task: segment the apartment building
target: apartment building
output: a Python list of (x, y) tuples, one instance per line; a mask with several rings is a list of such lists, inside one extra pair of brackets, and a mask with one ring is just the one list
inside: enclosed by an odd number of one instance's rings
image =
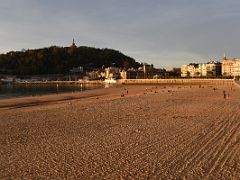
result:
[(227, 59), (225, 56), (222, 61), (222, 75), (226, 77), (235, 77), (240, 76), (240, 60), (239, 58)]
[(187, 65), (182, 65), (181, 68), (181, 77), (216, 77), (221, 75), (221, 62), (211, 61), (207, 63), (191, 63)]

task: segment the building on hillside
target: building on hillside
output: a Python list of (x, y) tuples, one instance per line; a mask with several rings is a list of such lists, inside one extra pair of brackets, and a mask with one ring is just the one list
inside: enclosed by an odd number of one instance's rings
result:
[(228, 58), (224, 57), (222, 63), (222, 75), (226, 77), (235, 77), (240, 76), (240, 59), (238, 58), (226, 59)]
[(156, 69), (157, 73), (155, 74), (160, 75), (165, 75), (166, 71), (167, 73), (166, 69), (162, 68), (160, 68)]
[(103, 78), (103, 76), (101, 75), (103, 75), (101, 71), (96, 69), (97, 70), (93, 70), (86, 73), (87, 77), (88, 75), (89, 80), (102, 80)]
[(145, 78), (144, 71), (140, 70), (137, 70), (136, 72), (137, 74), (136, 79), (144, 79)]
[(105, 69), (105, 78), (108, 79), (112, 79), (110, 78), (116, 79), (120, 78), (120, 73), (119, 68), (115, 67), (109, 67)]
[(68, 80), (77, 80), (82, 78), (84, 73), (83, 67), (81, 66), (77, 67), (75, 67), (71, 69), (70, 68)]
[(75, 67), (71, 69), (70, 68), (70, 73), (73, 74), (82, 74), (83, 72), (83, 67), (81, 66), (77, 67)]
[(145, 63), (143, 66), (144, 78), (145, 79), (152, 79), (154, 74), (154, 68), (153, 64), (150, 65)]
[(137, 75), (137, 72), (135, 70), (131, 69), (130, 69), (126, 71), (124, 70), (120, 72), (120, 75), (122, 79), (136, 79)]

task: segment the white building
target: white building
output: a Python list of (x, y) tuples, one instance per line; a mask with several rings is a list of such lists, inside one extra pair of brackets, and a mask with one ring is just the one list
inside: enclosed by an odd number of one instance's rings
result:
[(207, 63), (191, 63), (187, 65), (182, 65), (181, 68), (181, 77), (213, 77), (220, 76), (221, 74), (221, 63), (215, 61), (211, 61)]
[(228, 58), (224, 57), (222, 63), (222, 75), (225, 76), (233, 77), (240, 76), (240, 59), (236, 58), (230, 59), (226, 59)]
[(115, 67), (109, 67), (105, 69), (105, 78), (108, 79), (114, 78), (115, 79), (120, 78), (120, 73), (119, 68)]
[(198, 64), (193, 63), (186, 65), (182, 65), (181, 68), (181, 77), (197, 77), (201, 76), (201, 71), (202, 67), (201, 64)]

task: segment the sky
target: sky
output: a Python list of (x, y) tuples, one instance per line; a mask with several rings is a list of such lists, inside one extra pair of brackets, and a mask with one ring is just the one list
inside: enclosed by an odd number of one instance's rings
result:
[(220, 60), (225, 52), (227, 57), (240, 57), (240, 1), (236, 0), (53, 0), (0, 0), (0, 53), (5, 53), (9, 51), (19, 51), (23, 49), (32, 49), (53, 46), (51, 45), (64, 46), (69, 46), (74, 38), (77, 46), (87, 46), (101, 48), (109, 48), (118, 50), (127, 55), (133, 57), (136, 61), (150, 63), (157, 67), (171, 68), (176, 67), (193, 62), (206, 62), (211, 59)]

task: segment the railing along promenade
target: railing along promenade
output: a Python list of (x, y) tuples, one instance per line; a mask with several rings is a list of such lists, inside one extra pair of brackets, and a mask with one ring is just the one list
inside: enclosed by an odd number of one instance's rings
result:
[(81, 80), (77, 81), (29, 81), (19, 82), (15, 82), (15, 84), (22, 85), (45, 85), (43, 84), (48, 85), (55, 85), (53, 84), (68, 85), (80, 84), (97, 85), (104, 84), (104, 81), (100, 81), (96, 80), (97, 81), (90, 81)]
[(232, 85), (234, 84), (234, 80), (232, 79), (122, 79), (118, 81), (118, 82), (122, 84), (133, 84), (137, 85), (152, 84), (160, 84), (165, 85), (169, 84), (174, 85)]
[[(239, 86), (240, 88), (240, 83), (238, 83), (232, 79), (121, 79), (117, 81), (117, 84), (136, 85), (169, 85), (167, 84), (176, 85), (234, 85), (234, 84)], [(100, 85), (105, 84), (105, 82), (100, 80), (90, 81), (81, 80), (79, 81), (39, 81), (19, 82), (15, 82), (15, 84), (24, 85), (40, 85), (44, 84), (49, 85), (59, 84), (64, 85), (78, 84), (89, 85)]]

